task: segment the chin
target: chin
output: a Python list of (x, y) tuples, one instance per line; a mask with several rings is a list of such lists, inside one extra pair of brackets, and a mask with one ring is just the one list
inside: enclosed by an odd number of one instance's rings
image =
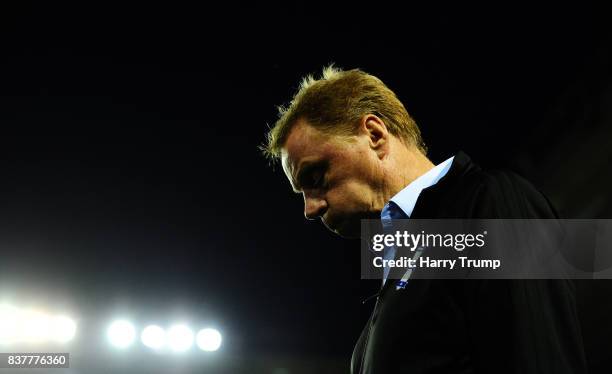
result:
[(340, 236), (344, 238), (351, 239), (356, 239), (360, 238), (361, 234), (361, 226), (360, 221), (355, 222), (347, 222), (344, 224), (337, 224), (337, 225), (325, 223), (326, 227), (331, 231)]
[(360, 232), (350, 231), (352, 232), (346, 232), (334, 231), (336, 234), (343, 238), (348, 239), (359, 239), (360, 237)]

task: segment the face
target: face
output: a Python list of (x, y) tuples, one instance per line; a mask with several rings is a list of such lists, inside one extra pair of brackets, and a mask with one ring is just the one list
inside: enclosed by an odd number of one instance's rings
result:
[(381, 160), (372, 148), (367, 134), (353, 136), (349, 138), (326, 134), (310, 126), (304, 121), (298, 121), (292, 129), (282, 150), (281, 157), (284, 171), (296, 193), (302, 193), (304, 200), (304, 215), (309, 219), (320, 217), (322, 221), (330, 230), (344, 237), (360, 237), (360, 219), (378, 218), (385, 200), (381, 198), (382, 186), (382, 171)]

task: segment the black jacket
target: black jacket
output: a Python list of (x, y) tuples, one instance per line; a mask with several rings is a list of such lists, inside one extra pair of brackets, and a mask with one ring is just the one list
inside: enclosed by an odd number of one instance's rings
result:
[[(356, 344), (351, 362), (351, 373), (399, 374), (502, 373), (528, 374), (533, 373), (558, 374), (586, 372), (584, 352), (576, 311), (573, 282), (566, 280), (442, 280), (412, 279), (404, 289), (396, 290), (393, 281), (387, 281), (379, 294), (372, 314)], [(480, 169), (464, 153), (458, 152), (448, 173), (435, 185), (423, 190), (418, 199), (411, 218), (556, 218), (557, 214), (548, 200), (530, 184), (514, 173), (501, 171), (487, 172)]]

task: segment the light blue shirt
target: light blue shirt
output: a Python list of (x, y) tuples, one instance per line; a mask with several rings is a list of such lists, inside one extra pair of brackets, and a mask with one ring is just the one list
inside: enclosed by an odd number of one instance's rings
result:
[[(405, 219), (411, 216), (419, 196), (423, 189), (427, 188), (434, 185), (446, 175), (452, 164), (454, 156), (436, 166), (417, 178), (394, 196), (390, 200), (384, 207), (381, 213), (381, 219), (384, 227), (384, 220), (401, 219)], [(395, 257), (396, 247), (389, 247), (384, 249), (383, 258), (389, 260)], [(387, 279), (390, 268), (384, 267), (383, 285)]]

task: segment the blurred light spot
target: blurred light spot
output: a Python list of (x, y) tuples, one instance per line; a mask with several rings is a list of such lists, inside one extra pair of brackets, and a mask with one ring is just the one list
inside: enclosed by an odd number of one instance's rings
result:
[(135, 329), (133, 325), (128, 321), (124, 320), (118, 320), (113, 322), (110, 326), (107, 331), (107, 335), (109, 340), (112, 345), (118, 348), (126, 348), (131, 345), (134, 341), (135, 337)]
[(19, 326), (19, 340), (27, 342), (34, 342), (36, 343), (48, 340), (50, 333), (50, 318), (44, 313), (36, 311), (28, 310), (21, 315)]
[(51, 322), (50, 336), (52, 340), (62, 343), (68, 342), (73, 339), (76, 334), (76, 323), (71, 319), (65, 316), (57, 316), (52, 318), (50, 322)]
[(215, 329), (211, 328), (207, 328), (199, 331), (196, 337), (196, 341), (197, 345), (201, 350), (208, 351), (214, 351), (218, 350), (220, 346), (222, 341), (222, 337), (219, 331)]
[(193, 343), (194, 338), (193, 333), (187, 326), (183, 325), (173, 325), (168, 331), (168, 344), (171, 349), (176, 352), (180, 352), (185, 351), (191, 347)]
[(141, 340), (144, 345), (150, 348), (155, 349), (159, 349), (163, 347), (166, 343), (166, 332), (160, 327), (155, 325), (151, 325), (146, 327), (143, 331), (141, 335)]
[(9, 305), (4, 304), (0, 306), (0, 344), (8, 344), (12, 343), (18, 339), (19, 321), (19, 310), (16, 308)]

